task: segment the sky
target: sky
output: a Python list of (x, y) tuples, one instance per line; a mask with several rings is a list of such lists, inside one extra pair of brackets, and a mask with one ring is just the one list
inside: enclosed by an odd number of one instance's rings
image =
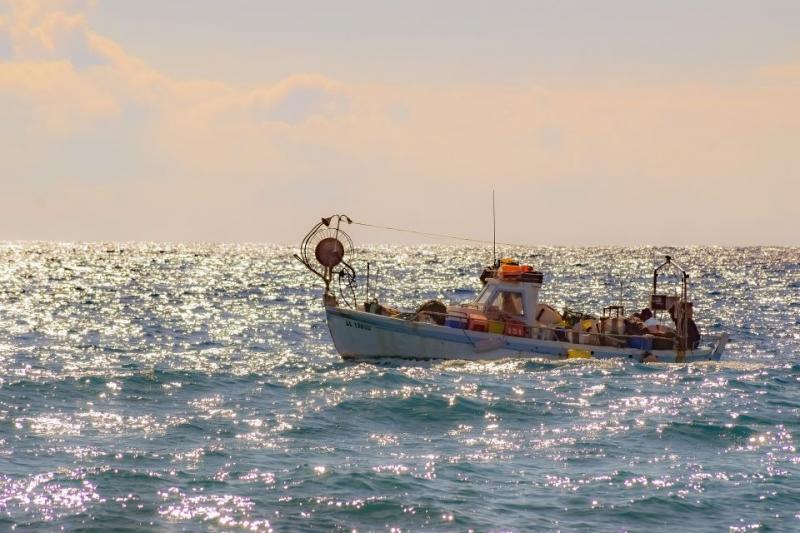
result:
[[(448, 1), (428, 2), (212, 0), (0, 0), (0, 240), (269, 242), (296, 243), (321, 216), (344, 212), (357, 221), (483, 239), (492, 236), (491, 195), (497, 193), (497, 239), (522, 244), (565, 245), (800, 245), (800, 1), (776, 1)], [(351, 231), (357, 242), (449, 242), (358, 227)]]

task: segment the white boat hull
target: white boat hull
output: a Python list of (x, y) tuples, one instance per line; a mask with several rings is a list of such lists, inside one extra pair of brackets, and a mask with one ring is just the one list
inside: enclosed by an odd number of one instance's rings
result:
[(436, 359), (489, 360), (509, 358), (530, 358), (558, 360), (567, 359), (569, 349), (589, 352), (591, 358), (600, 359), (620, 358), (635, 361), (679, 362), (712, 361), (720, 359), (727, 339), (724, 335), (714, 346), (698, 348), (680, 353), (674, 350), (648, 350), (596, 346), (509, 336), (490, 333), (464, 330), (335, 307), (325, 307), (329, 328), (337, 350), (344, 359)]

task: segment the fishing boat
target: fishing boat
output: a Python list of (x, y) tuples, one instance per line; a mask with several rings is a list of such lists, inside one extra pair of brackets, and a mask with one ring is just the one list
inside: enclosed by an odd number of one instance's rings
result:
[[(669, 256), (653, 271), (653, 285), (648, 308), (643, 311), (670, 316), (670, 326), (646, 316), (626, 316), (622, 306), (614, 305), (604, 308), (600, 317), (561, 311), (538, 300), (545, 275), (530, 266), (505, 258), (484, 269), (480, 276), (483, 286), (476, 298), (468, 303), (448, 306), (436, 301), (427, 302), (413, 312), (401, 312), (372, 299), (358, 303), (355, 289), (356, 273), (352, 264), (353, 242), (341, 226), (354, 222), (344, 214), (321, 219), (306, 235), (296, 258), (324, 282), (323, 300), (328, 326), (336, 349), (343, 358), (360, 360), (399, 359), (425, 360), (430, 359), (489, 360), (511, 358), (529, 358), (554, 360), (577, 359), (624, 359), (639, 362), (680, 363), (720, 360), (728, 339), (727, 335), (701, 338), (693, 320), (693, 306), (688, 297), (688, 274)], [(669, 272), (680, 280), (680, 290), (670, 294), (660, 291), (659, 277)], [(333, 281), (338, 280), (338, 297), (332, 289)]]

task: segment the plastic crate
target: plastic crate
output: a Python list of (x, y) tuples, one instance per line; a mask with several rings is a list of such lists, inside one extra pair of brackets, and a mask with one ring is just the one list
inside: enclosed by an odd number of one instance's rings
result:
[(457, 314), (448, 314), (445, 318), (445, 326), (457, 329), (467, 329), (468, 323), (468, 319), (466, 314), (459, 313)]
[(517, 322), (505, 322), (505, 335), (521, 337), (529, 336), (526, 331), (526, 327), (523, 323)]
[(475, 313), (470, 313), (468, 316), (468, 322), (467, 329), (474, 331), (484, 332), (488, 331), (488, 322), (487, 317), (483, 315)]
[(653, 338), (650, 336), (641, 336), (637, 337), (630, 337), (628, 340), (628, 346), (632, 348), (643, 350), (651, 350), (653, 343)]
[(488, 323), (488, 332), (498, 334), (503, 334), (505, 330), (505, 323), (501, 321), (489, 320)]

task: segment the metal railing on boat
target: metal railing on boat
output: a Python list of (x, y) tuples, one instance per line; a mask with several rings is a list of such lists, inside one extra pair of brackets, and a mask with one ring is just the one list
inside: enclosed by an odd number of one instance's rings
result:
[[(536, 326), (525, 326), (531, 330), (531, 336), (522, 338), (534, 338), (540, 340), (546, 340), (571, 344), (581, 344), (589, 346), (601, 346), (623, 348), (637, 348), (637, 346), (630, 346), (630, 340), (634, 339), (645, 343), (657, 340), (666, 344), (671, 341), (672, 346), (659, 348), (653, 347), (647, 349), (677, 349), (676, 342), (677, 338), (653, 333), (636, 335), (608, 332), (594, 332), (581, 330), (577, 331), (572, 328), (554, 327), (542, 325)], [(450, 314), (433, 311), (419, 311), (412, 313), (401, 313), (395, 317), (406, 321), (421, 322), (420, 318), (427, 316), (436, 324), (441, 325), (432, 318), (437, 315), (443, 319)], [(702, 335), (700, 340), (708, 346), (713, 346), (721, 339), (722, 335)], [(569, 339), (574, 336), (578, 336), (578, 340), (586, 338), (592, 339), (596, 342), (580, 342)], [(555, 338), (542, 338), (541, 332), (552, 332)], [(603, 323), (598, 319), (593, 319), (599, 323)], [(610, 343), (603, 345), (603, 340)], [(558, 338), (562, 334), (565, 338)], [(463, 308), (469, 308), (466, 304)]]

